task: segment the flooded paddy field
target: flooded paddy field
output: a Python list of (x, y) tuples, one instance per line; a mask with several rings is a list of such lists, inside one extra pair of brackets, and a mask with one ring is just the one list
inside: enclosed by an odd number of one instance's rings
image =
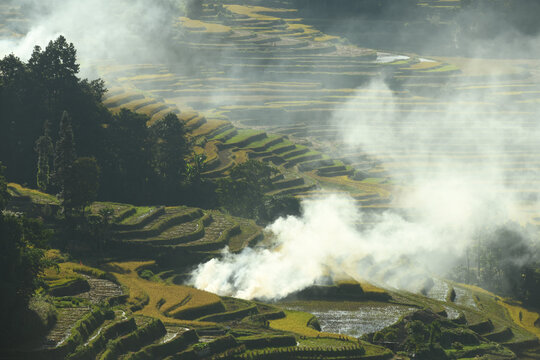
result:
[(478, 308), (476, 303), (471, 292), (471, 291), (461, 287), (455, 287), (456, 296), (455, 303), (464, 306), (476, 309)]
[(350, 302), (346, 301), (342, 302), (324, 301), (295, 301), (279, 304), (285, 309), (309, 312), (317, 317), (321, 326), (321, 330), (324, 332), (336, 333), (358, 337), (362, 335), (380, 330), (394, 323), (402, 316), (415, 310), (415, 308), (402, 305), (374, 302)]
[(447, 296), (450, 289), (450, 286), (446, 282), (439, 279), (434, 278), (433, 280), (434, 284), (432, 288), (430, 289), (426, 295), (430, 298), (441, 301), (445, 301)]

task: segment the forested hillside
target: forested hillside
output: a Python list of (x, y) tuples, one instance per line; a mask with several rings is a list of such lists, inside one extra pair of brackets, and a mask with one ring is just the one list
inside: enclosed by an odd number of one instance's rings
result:
[(0, 359), (429, 359), (540, 359), (540, 181), (539, 145), (540, 81), (538, 5), (535, 1), (499, 0), (215, 0), (136, 0), (61, 1), (0, 3), (0, 269), (1, 309)]

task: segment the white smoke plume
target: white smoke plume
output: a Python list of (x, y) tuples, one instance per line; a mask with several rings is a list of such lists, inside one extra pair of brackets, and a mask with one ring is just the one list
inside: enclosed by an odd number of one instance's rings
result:
[[(507, 118), (520, 112), (508, 104), (496, 104), (477, 97), (455, 96), (445, 98), (444, 111), (433, 113), (418, 106), (406, 107), (407, 100), (395, 95), (382, 81), (377, 81), (358, 90), (356, 95), (342, 110), (335, 113), (333, 122), (342, 128), (343, 141), (351, 152), (360, 151), (376, 158), (382, 156), (386, 165), (386, 176), (393, 182), (394, 208), (378, 213), (359, 210), (352, 197), (334, 195), (316, 200), (304, 201), (302, 216), (279, 219), (266, 229), (274, 235), (272, 247), (265, 249), (248, 249), (237, 255), (225, 252), (222, 259), (214, 259), (196, 269), (191, 280), (195, 287), (222, 294), (244, 298), (278, 299), (329, 278), (333, 280), (346, 279), (367, 280), (381, 285), (420, 290), (412, 282), (414, 275), (419, 273), (445, 275), (482, 234), (489, 234), (520, 219), (523, 201), (520, 191), (514, 191), (517, 178), (522, 185), (535, 180), (537, 169), (530, 172), (508, 171), (506, 163), (527, 151), (535, 150), (534, 139), (540, 138), (538, 129)], [(405, 172), (399, 161), (412, 161), (416, 155), (423, 165), (413, 164)], [(403, 261), (410, 265), (409, 269), (398, 266)], [(539, 209), (534, 198), (531, 207)], [(392, 273), (391, 269), (398, 269), (399, 274)], [(404, 276), (403, 270), (412, 272)]]
[[(383, 272), (405, 257), (427, 271), (441, 274), (450, 269), (479, 233), (503, 226), (510, 220), (519, 220), (524, 194), (518, 190), (537, 183), (539, 168), (509, 171), (508, 166), (516, 166), (515, 157), (538, 154), (540, 134), (539, 122), (523, 121), (524, 116), (538, 119), (538, 103), (526, 106), (507, 103), (488, 92), (449, 92), (436, 97), (436, 109), (394, 91), (379, 79), (365, 87), (359, 88), (350, 101), (333, 115), (332, 123), (340, 127), (344, 143), (351, 153), (363, 153), (383, 163), (386, 176), (392, 183), (395, 209), (377, 213), (361, 211), (351, 197), (336, 195), (304, 202), (302, 216), (279, 219), (267, 229), (274, 234), (272, 247), (248, 249), (236, 255), (225, 252), (223, 257), (201, 265), (193, 274), (192, 283), (197, 287), (222, 294), (248, 298), (276, 299), (326, 279), (354, 278), (378, 282), (384, 285), (403, 286)], [(95, 77), (91, 66), (95, 61), (110, 60), (114, 64), (125, 60), (131, 63), (172, 63), (180, 67), (189, 62), (213, 61), (204, 57), (183, 59), (184, 54), (177, 54), (173, 42), (178, 30), (173, 25), (185, 0), (164, 0), (157, 2), (149, 0), (18, 0), (10, 2), (14, 6), (23, 5), (22, 11), (28, 19), (28, 28), (20, 30), (21, 38), (0, 39), (0, 57), (13, 52), (26, 61), (36, 43), (42, 47), (61, 34), (76, 45), (84, 76)], [(495, 49), (503, 57), (518, 48), (530, 58), (538, 58), (538, 34), (523, 36), (513, 30), (502, 29), (496, 39), (466, 42), (467, 49)], [(234, 101), (234, 95), (217, 93), (211, 101), (217, 104)], [(463, 88), (457, 76), (444, 89)], [(384, 40), (366, 32), (376, 44), (384, 48)], [(443, 44), (449, 39), (433, 36), (432, 43)], [(247, 72), (244, 67), (234, 67), (227, 75), (232, 76), (236, 71)], [(534, 195), (528, 205), (534, 210), (538, 209)], [(489, 86), (490, 78), (475, 80)], [(483, 22), (498, 23), (493, 19), (484, 17)], [(484, 66), (481, 59), (474, 66)], [(494, 80), (501, 74), (491, 74)]]
[(462, 190), (460, 181), (443, 181), (411, 193), (406, 200), (417, 209), (414, 214), (410, 213), (406, 217), (395, 212), (387, 211), (380, 214), (366, 213), (360, 211), (351, 197), (344, 195), (333, 195), (320, 199), (303, 202), (302, 217), (280, 218), (266, 229), (274, 234), (272, 247), (248, 249), (237, 255), (225, 251), (222, 259), (214, 259), (198, 267), (193, 274), (192, 283), (198, 288), (224, 295), (250, 299), (278, 299), (322, 281), (329, 277), (335, 280), (344, 279), (367, 280), (387, 286), (401, 286), (399, 278), (385, 278), (381, 264), (392, 266), (404, 258), (412, 261), (428, 273), (440, 273), (450, 269), (479, 231), (495, 223), (503, 224), (508, 215), (503, 204), (491, 201), (488, 191), (471, 194)]

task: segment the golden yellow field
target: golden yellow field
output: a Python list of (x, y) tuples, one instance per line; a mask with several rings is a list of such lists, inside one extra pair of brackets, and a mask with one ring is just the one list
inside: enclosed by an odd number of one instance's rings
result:
[(285, 311), (286, 317), (281, 319), (270, 320), (270, 327), (274, 329), (279, 330), (291, 332), (301, 335), (311, 337), (316, 337), (320, 335), (320, 332), (314, 329), (307, 326), (308, 321), (314, 316), (308, 313), (297, 311)]
[(11, 195), (16, 197), (21, 196), (29, 197), (34, 203), (41, 204), (51, 204), (51, 205), (60, 203), (58, 199), (55, 196), (41, 192), (41, 191), (24, 187), (16, 183), (8, 183), (7, 186), (8, 191)]
[(62, 255), (59, 250), (52, 249), (47, 251), (45, 255), (47, 259), (58, 262), (58, 267), (55, 266), (45, 269), (41, 277), (49, 286), (53, 287), (81, 277), (80, 273), (89, 274), (95, 277), (102, 277), (106, 272), (87, 266), (86, 266), (81, 263), (78, 264), (73, 262), (60, 262), (63, 261)]
[(356, 338), (344, 335), (321, 332), (307, 326), (309, 321), (313, 318), (313, 315), (305, 312), (297, 311), (293, 311), (285, 310), (286, 317), (281, 319), (270, 320), (270, 327), (274, 329), (294, 333), (302, 336), (311, 337), (345, 338), (357, 342)]
[(148, 303), (140, 310), (135, 313), (158, 318), (165, 322), (183, 324), (197, 324), (197, 322), (180, 320), (165, 316), (160, 309), (164, 310), (181, 302), (189, 298), (187, 302), (178, 309), (183, 310), (218, 303), (222, 300), (217, 295), (186, 286), (166, 284), (161, 282), (148, 281), (139, 277), (137, 273), (138, 269), (145, 266), (153, 265), (154, 261), (140, 262), (135, 261), (131, 262), (114, 262), (106, 264), (105, 268), (114, 274), (121, 284), (129, 288), (130, 293), (128, 303), (137, 303), (143, 298), (148, 297)]
[(518, 303), (513, 303), (511, 304), (505, 301), (498, 301), (498, 303), (504, 307), (509, 313), (513, 321), (520, 326), (524, 328), (535, 335), (540, 339), (540, 327), (535, 326), (535, 322), (540, 318), (540, 315), (536, 312), (531, 311), (524, 308)]
[(206, 123), (196, 129), (191, 133), (193, 137), (206, 135), (221, 127), (230, 123), (231, 122), (223, 120), (215, 119), (208, 119)]
[(267, 21), (272, 21), (279, 20), (279, 18), (266, 15), (259, 14), (259, 12), (272, 12), (276, 13), (283, 12), (292, 12), (297, 11), (290, 9), (272, 8), (257, 6), (230, 5), (225, 5), (225, 8), (234, 13), (247, 16), (258, 20)]
[(220, 24), (204, 22), (203, 21), (191, 19), (187, 17), (181, 17), (180, 20), (182, 26), (192, 31), (201, 31), (209, 33), (227, 33), (231, 32), (231, 28), (228, 26)]

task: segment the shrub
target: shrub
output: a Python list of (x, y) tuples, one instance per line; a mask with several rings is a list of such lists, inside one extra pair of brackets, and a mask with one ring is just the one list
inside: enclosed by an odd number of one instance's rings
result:
[(209, 347), (208, 343), (198, 343), (192, 346), (195, 351), (203, 351)]
[(321, 331), (321, 327), (319, 322), (317, 318), (314, 316), (308, 321), (307, 326), (315, 330), (320, 331)]
[(447, 302), (454, 302), (456, 298), (456, 293), (454, 288), (452, 287), (449, 291), (446, 298)]
[(154, 277), (154, 273), (150, 270), (149, 269), (145, 269), (138, 275), (142, 278), (147, 280), (151, 280), (152, 277)]
[(396, 342), (398, 339), (398, 329), (396, 328), (390, 328), (385, 332), (384, 337), (384, 341), (389, 342)]
[(381, 332), (376, 332), (373, 336), (373, 342), (378, 342), (376, 343), (384, 341), (384, 334)]

